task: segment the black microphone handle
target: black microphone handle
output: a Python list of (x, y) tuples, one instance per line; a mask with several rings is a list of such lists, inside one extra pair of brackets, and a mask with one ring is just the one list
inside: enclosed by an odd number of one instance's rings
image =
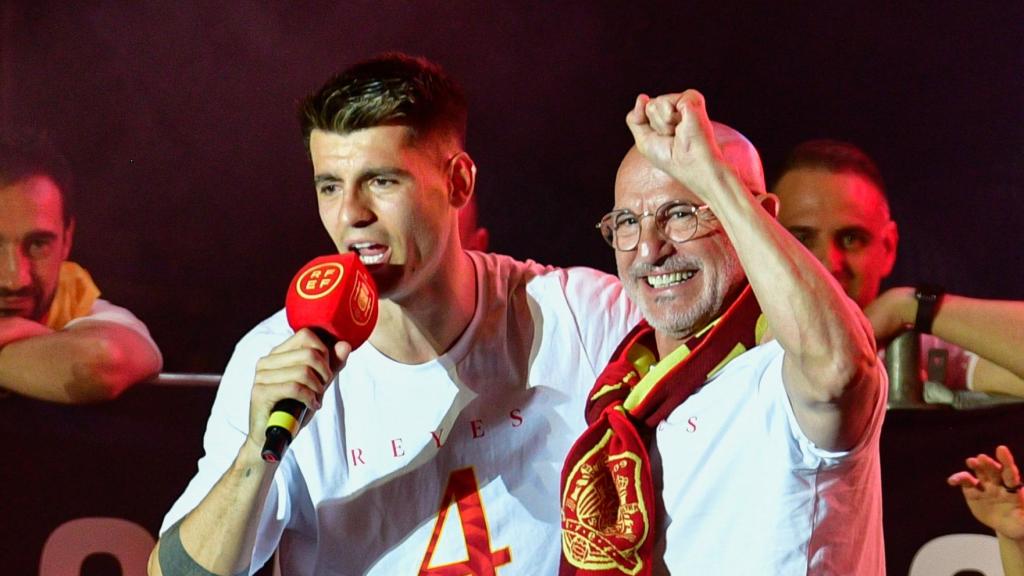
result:
[(298, 431), (305, 414), (306, 406), (300, 401), (286, 398), (278, 401), (274, 406), (269, 417), (265, 433), (265, 443), (261, 454), (263, 459), (268, 462), (279, 462), (288, 446)]

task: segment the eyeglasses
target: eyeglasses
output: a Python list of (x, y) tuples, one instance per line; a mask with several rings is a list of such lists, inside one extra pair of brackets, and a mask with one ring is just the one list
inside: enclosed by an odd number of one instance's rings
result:
[(682, 201), (669, 201), (658, 207), (655, 212), (646, 211), (638, 215), (627, 209), (613, 211), (604, 216), (596, 226), (608, 245), (619, 251), (631, 251), (637, 248), (641, 234), (641, 221), (648, 216), (654, 216), (656, 228), (663, 237), (675, 243), (682, 243), (694, 238), (699, 224), (699, 213), (709, 210), (708, 205), (697, 205)]

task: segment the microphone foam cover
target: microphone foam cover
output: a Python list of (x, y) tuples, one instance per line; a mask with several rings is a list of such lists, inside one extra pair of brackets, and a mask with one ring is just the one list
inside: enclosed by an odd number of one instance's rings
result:
[[(293, 278), (286, 299), (286, 312), (288, 321), (293, 330), (308, 328), (318, 332), (320, 336), (348, 342), (354, 350), (368, 338), (376, 323), (378, 312), (378, 296), (376, 287), (370, 274), (354, 252), (317, 257), (305, 265)], [(324, 342), (330, 345), (334, 342)]]

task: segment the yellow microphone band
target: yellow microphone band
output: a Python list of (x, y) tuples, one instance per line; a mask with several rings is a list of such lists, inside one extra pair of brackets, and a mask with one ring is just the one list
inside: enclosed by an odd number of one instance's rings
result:
[(269, 417), (267, 424), (267, 426), (277, 426), (286, 429), (294, 437), (298, 430), (299, 426), (299, 421), (289, 413), (281, 411), (273, 411)]

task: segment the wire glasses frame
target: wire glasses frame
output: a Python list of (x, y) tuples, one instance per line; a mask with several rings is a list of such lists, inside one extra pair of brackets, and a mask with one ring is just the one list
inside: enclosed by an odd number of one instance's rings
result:
[(648, 216), (654, 216), (656, 228), (663, 237), (675, 243), (682, 243), (690, 240), (695, 236), (699, 226), (699, 213), (710, 210), (707, 204), (697, 205), (683, 201), (669, 201), (658, 207), (654, 212), (646, 211), (638, 215), (627, 209), (616, 210), (605, 215), (596, 226), (607, 244), (618, 251), (628, 252), (637, 249), (641, 234), (641, 221)]

